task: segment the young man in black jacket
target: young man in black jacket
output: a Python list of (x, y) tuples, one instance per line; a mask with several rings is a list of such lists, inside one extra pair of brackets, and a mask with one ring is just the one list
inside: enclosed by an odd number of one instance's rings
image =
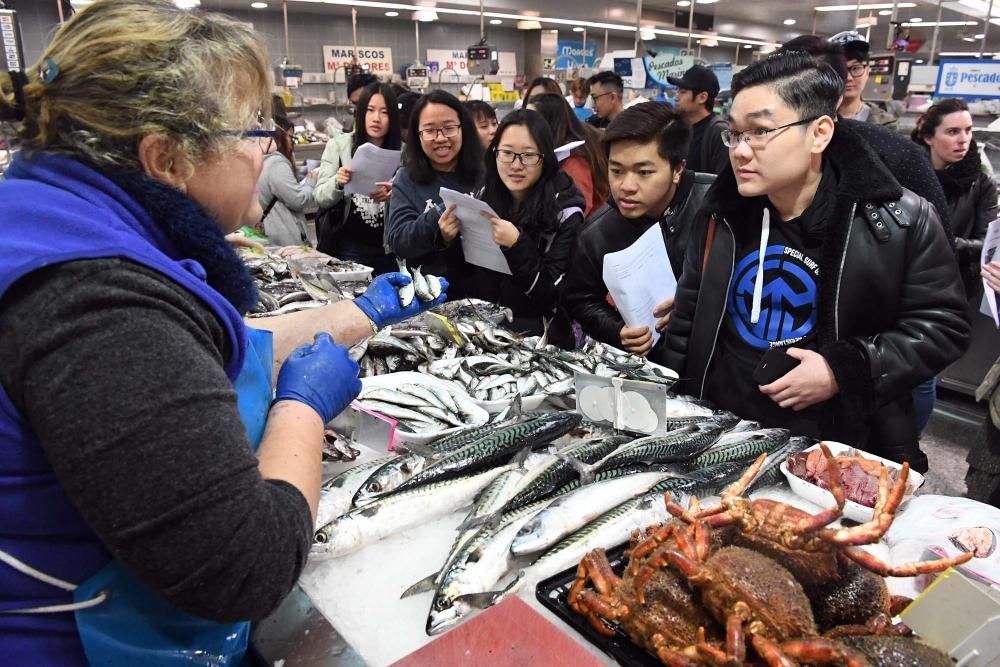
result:
[[(685, 118), (667, 103), (648, 102), (623, 111), (606, 129), (602, 141), (608, 152), (612, 201), (593, 214), (578, 237), (575, 256), (566, 277), (564, 300), (572, 316), (592, 338), (641, 355), (647, 355), (652, 347), (652, 333), (648, 327), (629, 328), (608, 299), (608, 291), (602, 279), (604, 255), (627, 248), (636, 241), (654, 224), (660, 224), (674, 276), (679, 278), (692, 224), (714, 176), (694, 173), (684, 168), (692, 129)], [(659, 332), (665, 329), (671, 300), (657, 308), (655, 316), (661, 318), (656, 327)]]
[[(918, 447), (910, 389), (960, 356), (968, 342), (969, 327), (957, 265), (935, 210), (926, 200), (902, 188), (870, 148), (852, 129), (834, 121), (844, 82), (830, 66), (802, 53), (791, 51), (754, 64), (734, 77), (730, 130), (722, 134), (734, 169), (719, 176), (706, 197), (707, 216), (689, 245), (661, 360), (681, 375), (681, 389), (749, 418), (805, 435), (840, 440), (926, 470), (926, 461)], [(760, 385), (752, 378), (766, 350), (780, 348), (799, 365), (775, 380)]]

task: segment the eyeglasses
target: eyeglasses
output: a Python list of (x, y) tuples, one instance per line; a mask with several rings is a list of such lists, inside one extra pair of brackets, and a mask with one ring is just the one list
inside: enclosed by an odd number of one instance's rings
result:
[(728, 148), (736, 148), (740, 142), (745, 142), (752, 148), (763, 148), (776, 133), (788, 128), (809, 123), (822, 117), (822, 115), (803, 119), (774, 128), (768, 129), (760, 128), (747, 131), (739, 131), (728, 129), (724, 130), (720, 133), (723, 144)]
[(497, 161), (502, 164), (512, 164), (516, 159), (520, 160), (521, 164), (526, 167), (533, 167), (538, 165), (542, 159), (542, 154), (531, 152), (522, 152), (520, 153), (505, 149), (497, 149), (495, 152), (497, 157)]
[(857, 78), (863, 75), (865, 71), (868, 67), (868, 64), (855, 64), (847, 68), (848, 72), (852, 78)]
[(222, 130), (218, 133), (223, 136), (229, 136), (244, 140), (257, 140), (263, 138), (269, 139), (266, 146), (257, 141), (263, 153), (268, 153), (273, 145), (275, 136), (277, 131), (273, 119), (265, 119), (259, 115), (257, 120), (249, 129), (243, 130)]
[(420, 138), (427, 141), (431, 141), (437, 138), (439, 133), (446, 138), (453, 138), (459, 134), (461, 127), (460, 125), (451, 125), (440, 128), (434, 129), (423, 129), (418, 131)]
[(608, 95), (612, 94), (616, 91), (609, 91), (604, 93), (596, 94), (591, 94), (590, 97), (593, 102), (597, 102), (599, 98)]

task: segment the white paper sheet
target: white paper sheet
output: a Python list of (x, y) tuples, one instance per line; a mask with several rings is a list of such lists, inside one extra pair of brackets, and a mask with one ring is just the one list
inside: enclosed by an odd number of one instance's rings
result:
[[(984, 265), (996, 260), (1000, 260), (1000, 254), (998, 254), (998, 246), (1000, 246), (1000, 219), (993, 221), (989, 224), (985, 238), (981, 255), (981, 264)], [(989, 307), (989, 312), (983, 314), (991, 314), (996, 325), (1000, 328), (1000, 296), (987, 284), (985, 279), (983, 279), (985, 294), (984, 298)]]
[(456, 205), (455, 213), (461, 224), (460, 237), (465, 260), (469, 263), (509, 275), (511, 275), (510, 267), (499, 246), (493, 239), (491, 222), (480, 214), (486, 212), (493, 216), (497, 215), (489, 205), (482, 201), (468, 195), (443, 187), (440, 190), (440, 196), (445, 207)]
[(626, 249), (604, 255), (602, 277), (627, 326), (632, 327), (648, 326), (652, 332), (654, 345), (660, 336), (654, 328), (658, 318), (652, 313), (657, 305), (674, 296), (677, 286), (659, 224), (654, 224), (639, 239)]
[(358, 148), (353, 157), (351, 165), (352, 173), (351, 181), (344, 186), (344, 192), (348, 194), (356, 194), (368, 195), (375, 191), (377, 183), (391, 180), (400, 164), (402, 151), (383, 149), (370, 143), (365, 143)]
[(554, 149), (558, 161), (562, 162), (570, 157), (571, 151), (580, 146), (584, 145), (586, 142), (581, 140), (568, 143)]

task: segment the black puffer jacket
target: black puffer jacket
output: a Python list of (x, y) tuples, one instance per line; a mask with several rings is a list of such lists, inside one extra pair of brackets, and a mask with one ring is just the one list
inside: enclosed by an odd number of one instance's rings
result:
[(521, 230), (521, 234), (512, 247), (501, 249), (513, 274), (510, 276), (466, 263), (461, 252), (461, 244), (456, 241), (450, 250), (450, 282), (458, 288), (460, 296), (474, 297), (498, 303), (511, 309), (515, 316), (514, 329), (540, 335), (543, 329), (543, 318), (556, 318), (550, 330), (549, 342), (566, 347), (572, 346), (573, 342), (569, 317), (559, 311), (562, 301), (562, 285), (564, 275), (568, 269), (579, 231), (583, 224), (583, 210), (587, 203), (568, 175), (560, 171), (556, 175), (555, 185), (557, 206), (561, 213), (559, 223), (553, 234), (540, 234), (537, 230), (546, 226), (541, 224), (532, 225), (531, 231)]
[(651, 218), (629, 219), (623, 216), (611, 201), (592, 215), (579, 235), (573, 262), (567, 274), (564, 295), (566, 306), (570, 314), (590, 336), (604, 343), (620, 346), (620, 331), (625, 324), (621, 316), (607, 300), (607, 289), (602, 278), (604, 254), (624, 250), (637, 240), (654, 224), (660, 224), (673, 272), (676, 278), (680, 277), (685, 254), (699, 210), (715, 176), (685, 170), (682, 175), (677, 191), (668, 209), (658, 221)]
[[(832, 369), (841, 392), (827, 403), (822, 436), (866, 447), (870, 435), (875, 440), (874, 452), (918, 451), (910, 391), (960, 356), (968, 344), (969, 324), (956, 262), (934, 208), (912, 192), (902, 189), (868, 145), (849, 127), (840, 123), (824, 155), (838, 175), (837, 204), (830, 217), (820, 255), (821, 280), (817, 317), (818, 348)], [(711, 221), (704, 220), (690, 243), (664, 348), (657, 359), (684, 377), (679, 390), (702, 396), (711, 367), (733, 271), (737, 229), (726, 218), (738, 219), (743, 203), (731, 171), (721, 174), (707, 196), (706, 210), (714, 210), (715, 230), (704, 274), (702, 268)], [(739, 412), (739, 405), (724, 405), (729, 409)]]
[(982, 170), (979, 151), (973, 140), (966, 155), (962, 160), (936, 172), (944, 192), (955, 237), (955, 245), (967, 296), (982, 295), (982, 284), (979, 272), (980, 260), (983, 244), (989, 222), (997, 218), (998, 212), (997, 187), (992, 178)]

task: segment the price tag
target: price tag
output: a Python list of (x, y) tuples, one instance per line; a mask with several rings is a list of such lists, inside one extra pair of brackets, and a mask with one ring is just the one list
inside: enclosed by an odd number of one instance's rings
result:
[(358, 402), (353, 402), (352, 406), (358, 413), (358, 423), (354, 438), (356, 442), (377, 451), (393, 451), (396, 426), (396, 420), (366, 408)]

